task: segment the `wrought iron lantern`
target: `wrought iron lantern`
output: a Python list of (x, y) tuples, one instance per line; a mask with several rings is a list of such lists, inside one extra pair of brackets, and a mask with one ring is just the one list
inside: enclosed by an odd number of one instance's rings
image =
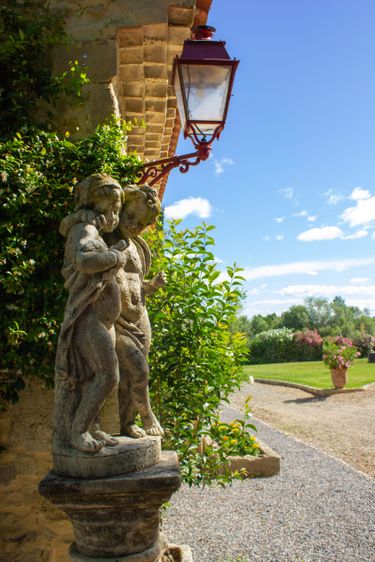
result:
[(193, 38), (184, 42), (183, 50), (180, 57), (176, 56), (174, 64), (172, 81), (175, 88), (178, 109), (184, 136), (191, 139), (196, 151), (182, 156), (175, 156), (154, 162), (146, 163), (143, 167), (143, 175), (140, 181), (147, 181), (151, 186), (158, 181), (174, 167), (179, 167), (181, 172), (186, 173), (191, 166), (195, 166), (209, 157), (212, 142), (219, 137), (225, 125), (236, 70), (240, 61), (231, 58), (226, 50), (224, 41), (211, 40), (216, 29), (210, 26), (199, 26), (193, 29)]

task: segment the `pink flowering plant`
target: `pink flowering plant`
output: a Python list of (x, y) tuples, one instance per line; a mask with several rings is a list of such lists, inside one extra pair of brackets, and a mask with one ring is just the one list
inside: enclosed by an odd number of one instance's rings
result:
[(323, 361), (325, 365), (331, 369), (339, 369), (337, 368), (345, 369), (349, 368), (354, 359), (360, 356), (360, 354), (350, 339), (340, 336), (332, 338), (328, 338), (323, 345)]

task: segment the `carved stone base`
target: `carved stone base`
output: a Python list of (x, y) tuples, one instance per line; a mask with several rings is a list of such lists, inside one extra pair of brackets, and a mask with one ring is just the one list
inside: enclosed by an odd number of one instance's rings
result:
[[(79, 554), (75, 547), (74, 543), (69, 549), (69, 554), (72, 562), (143, 562), (150, 559), (145, 557), (152, 553), (150, 549), (148, 552), (123, 557), (109, 558), (95, 558), (89, 557)], [(183, 545), (169, 544), (163, 549), (162, 553), (156, 562), (165, 562), (166, 560), (176, 562), (193, 562), (192, 552), (188, 545)]]
[(72, 560), (78, 561), (90, 559), (112, 558), (112, 562), (159, 562), (165, 544), (159, 533), (160, 508), (180, 486), (179, 468), (176, 454), (171, 451), (163, 451), (160, 462), (150, 468), (132, 473), (104, 478), (67, 478), (51, 472), (40, 483), (39, 490), (41, 494), (66, 513), (73, 526), (75, 537), (75, 542), (71, 549)]
[(146, 437), (138, 439), (116, 436), (119, 442), (118, 446), (110, 447), (104, 447), (97, 453), (87, 453), (71, 448), (60, 448), (53, 453), (54, 472), (61, 476), (80, 478), (100, 478), (121, 475), (145, 469), (158, 463), (161, 457), (161, 441), (160, 437)]

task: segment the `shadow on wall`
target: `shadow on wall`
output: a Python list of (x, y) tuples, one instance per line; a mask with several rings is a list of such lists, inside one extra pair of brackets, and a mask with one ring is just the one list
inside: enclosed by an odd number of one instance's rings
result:
[[(56, 509), (39, 495), (38, 488), (39, 482), (52, 467), (51, 449), (53, 398), (53, 390), (46, 390), (40, 382), (32, 381), (21, 395), (19, 403), (10, 406), (6, 412), (1, 412), (0, 419), (1, 450), (0, 455), (0, 515), (2, 522), (0, 549), (0, 561), (25, 562), (70, 562), (67, 552), (68, 547), (74, 539), (71, 525), (62, 511)], [(118, 414), (116, 400), (116, 392), (112, 394), (103, 411), (103, 428), (109, 431), (118, 432)]]

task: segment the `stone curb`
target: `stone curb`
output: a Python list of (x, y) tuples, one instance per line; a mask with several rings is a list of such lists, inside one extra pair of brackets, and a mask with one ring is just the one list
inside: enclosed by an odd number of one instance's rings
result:
[(280, 473), (280, 456), (267, 445), (263, 442), (257, 439), (258, 444), (259, 443), (262, 454), (255, 457), (250, 455), (240, 456), (229, 456), (228, 458), (229, 468), (231, 472), (240, 471), (245, 468), (246, 472), (246, 477), (270, 477)]
[(265, 384), (295, 388), (296, 388), (314, 395), (317, 396), (327, 396), (335, 394), (341, 394), (357, 392), (362, 392), (366, 390), (375, 383), (371, 383), (359, 388), (329, 389), (325, 389), (317, 388), (306, 385), (284, 381), (279, 381), (270, 379), (254, 378), (254, 382)]

